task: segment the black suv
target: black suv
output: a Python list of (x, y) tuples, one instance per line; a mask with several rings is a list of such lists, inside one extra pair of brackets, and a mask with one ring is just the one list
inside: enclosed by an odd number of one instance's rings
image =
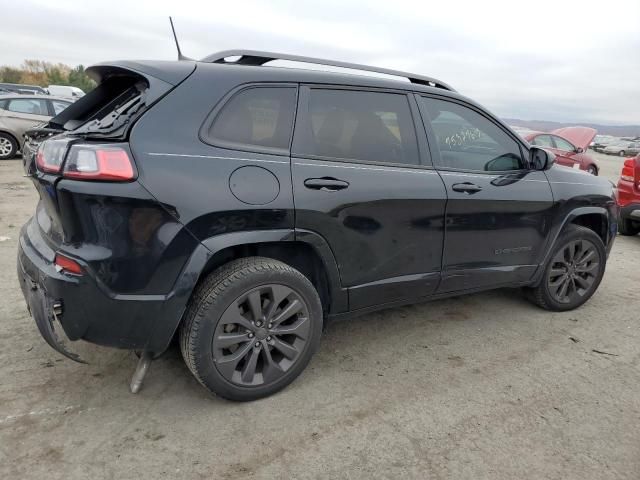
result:
[[(578, 307), (592, 295), (600, 283), (616, 231), (616, 206), (610, 181), (553, 164), (553, 154), (529, 145), (488, 111), (436, 79), (361, 65), (256, 51), (226, 51), (198, 61), (125, 61), (95, 65), (88, 70), (100, 85), (26, 139), (25, 167), (41, 197), (35, 216), (22, 228), (18, 257), (19, 276), (26, 301), (44, 339), (60, 352), (77, 360), (62, 337), (140, 351), (142, 357), (131, 387), (136, 391), (152, 357), (163, 352), (176, 335), (188, 368), (206, 388), (227, 399), (253, 400), (281, 390), (303, 371), (319, 344), (321, 332), (331, 320), (393, 306), (500, 287), (523, 287), (536, 305), (560, 312)], [(274, 60), (312, 63), (382, 73), (379, 77), (264, 65)]]

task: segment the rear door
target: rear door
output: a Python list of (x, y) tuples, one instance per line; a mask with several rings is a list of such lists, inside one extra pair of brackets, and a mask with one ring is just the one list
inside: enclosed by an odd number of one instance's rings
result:
[(337, 261), (343, 287), (349, 288), (350, 310), (429, 295), (435, 291), (439, 282), (443, 237), (443, 223), (446, 194), (443, 183), (431, 164), (424, 135), (416, 135), (415, 120), (420, 118), (414, 98), (404, 92), (356, 89), (332, 86), (302, 86), (300, 92), (292, 155), (293, 188), (296, 211), (296, 232), (311, 231), (321, 236), (329, 245)]
[(445, 183), (448, 195), (442, 280), (439, 292), (460, 291), (512, 284), (529, 280), (537, 267), (537, 262), (549, 231), (553, 199), (549, 183), (544, 172), (529, 170), (523, 155), (523, 148), (515, 135), (478, 109), (461, 101), (432, 96), (417, 96), (423, 116), (434, 163)]
[(37, 124), (47, 121), (50, 117), (47, 101), (42, 98), (13, 98), (7, 102), (6, 111), (3, 117), (4, 122), (11, 130), (20, 141), (25, 132)]

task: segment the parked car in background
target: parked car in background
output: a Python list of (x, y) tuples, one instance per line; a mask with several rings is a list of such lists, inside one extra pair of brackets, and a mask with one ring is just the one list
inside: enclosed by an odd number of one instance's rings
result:
[(605, 154), (622, 156), (623, 157), (636, 155), (640, 153), (640, 142), (626, 141), (621, 141), (614, 144), (606, 146), (602, 151)]
[(85, 92), (81, 89), (77, 87), (72, 86), (56, 85), (49, 85), (47, 88), (49, 94), (64, 97), (72, 98), (76, 99), (81, 97), (85, 95)]
[(599, 169), (598, 162), (586, 153), (589, 145), (597, 133), (595, 129), (587, 127), (564, 127), (548, 133), (542, 132), (535, 132), (525, 136), (525, 139), (532, 145), (538, 146), (552, 151), (556, 156), (556, 161), (558, 164), (583, 170), (594, 175), (598, 175)]
[[(21, 230), (18, 257), (19, 282), (33, 318), (45, 340), (58, 351), (78, 361), (65, 338), (142, 351), (138, 370), (131, 383), (136, 392), (151, 359), (165, 350), (176, 333), (186, 365), (201, 384), (224, 398), (253, 401), (282, 389), (301, 373), (318, 347), (326, 322), (388, 307), (501, 287), (523, 287), (534, 304), (551, 311), (571, 311), (586, 302), (598, 288), (615, 236), (617, 208), (610, 181), (554, 165), (555, 154), (527, 143), (494, 115), (436, 78), (334, 61), (255, 51), (226, 51), (193, 63), (148, 61), (103, 63), (86, 69), (99, 86), (47, 125), (59, 134), (25, 146), (25, 170), (41, 197), (35, 214)], [(263, 66), (275, 59), (324, 65), (398, 76), (400, 80), (314, 70)], [(594, 134), (577, 144), (586, 147)]]
[(7, 95), (0, 95), (0, 160), (8, 159), (14, 157), (20, 148), (24, 133), (38, 124), (45, 122), (60, 113), (72, 103), (70, 99), (49, 96), (33, 95), (11, 94)]
[(618, 205), (620, 209), (618, 226), (619, 232), (623, 235), (635, 235), (640, 233), (640, 154), (635, 157), (629, 158), (625, 160), (617, 186), (616, 199)]
[(0, 88), (8, 91), (13, 93), (26, 94), (33, 94), (46, 95), (47, 91), (43, 88), (39, 86), (23, 84), (4, 83), (0, 83)]
[(618, 138), (607, 135), (596, 135), (591, 143), (590, 142), (589, 148), (593, 149), (593, 150), (598, 152), (602, 149), (611, 144), (619, 140)]

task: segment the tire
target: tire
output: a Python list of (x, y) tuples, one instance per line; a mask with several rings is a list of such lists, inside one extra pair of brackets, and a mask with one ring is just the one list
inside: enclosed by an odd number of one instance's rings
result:
[(626, 156), (626, 152), (623, 150), (622, 149), (619, 153), (619, 156), (622, 157)]
[(629, 219), (619, 218), (618, 221), (618, 230), (621, 235), (626, 236), (632, 236), (637, 235), (640, 231), (640, 222), (635, 222)]
[(591, 174), (595, 176), (598, 176), (598, 172), (597, 168), (593, 165), (589, 165), (586, 171)]
[[(602, 279), (606, 265), (606, 252), (603, 242), (597, 234), (588, 228), (576, 225), (570, 225), (560, 236), (555, 243), (544, 271), (543, 277), (538, 286), (527, 289), (529, 299), (538, 306), (547, 310), (556, 311), (568, 311), (577, 308), (586, 302), (597, 289)], [(562, 294), (562, 288), (566, 288), (565, 295)], [(572, 255), (567, 255), (570, 251), (574, 251)], [(570, 258), (566, 265), (562, 263)]]
[(10, 135), (6, 133), (0, 132), (0, 160), (4, 160), (13, 158), (16, 154), (18, 149), (18, 145), (15, 139)]
[(302, 273), (279, 261), (261, 257), (249, 257), (230, 262), (212, 273), (197, 287), (188, 305), (179, 334), (180, 347), (186, 364), (197, 380), (209, 391), (228, 400), (251, 401), (268, 396), (286, 387), (304, 370), (319, 345), (323, 320), (322, 306), (317, 292), (312, 284)]

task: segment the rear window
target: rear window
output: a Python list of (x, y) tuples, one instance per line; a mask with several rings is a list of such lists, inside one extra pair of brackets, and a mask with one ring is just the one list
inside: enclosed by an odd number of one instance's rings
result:
[(214, 119), (206, 131), (206, 139), (208, 143), (229, 148), (238, 148), (278, 150), (288, 150), (292, 130), (296, 99), (296, 87), (252, 87), (236, 93), (224, 106)]

